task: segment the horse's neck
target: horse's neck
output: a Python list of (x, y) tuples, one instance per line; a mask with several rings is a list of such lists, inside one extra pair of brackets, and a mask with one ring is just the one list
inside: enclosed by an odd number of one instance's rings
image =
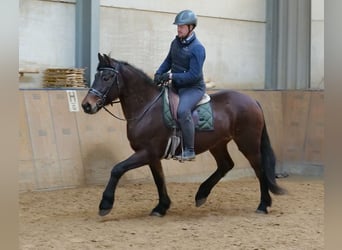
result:
[(157, 97), (160, 92), (155, 88), (151, 85), (143, 83), (141, 84), (131, 83), (133, 84), (125, 84), (125, 88), (120, 98), (121, 106), (126, 119), (135, 119), (142, 115), (142, 114), (148, 107), (151, 103), (155, 97)]

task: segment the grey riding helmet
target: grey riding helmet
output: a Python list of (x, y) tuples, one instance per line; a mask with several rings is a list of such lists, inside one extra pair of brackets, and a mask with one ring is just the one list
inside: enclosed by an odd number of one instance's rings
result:
[(189, 10), (183, 10), (176, 15), (175, 20), (173, 24), (178, 25), (192, 25), (197, 26), (197, 17), (193, 11)]

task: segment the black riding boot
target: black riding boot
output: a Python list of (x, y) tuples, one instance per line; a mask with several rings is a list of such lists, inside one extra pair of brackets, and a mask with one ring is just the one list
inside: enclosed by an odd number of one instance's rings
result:
[(176, 159), (182, 161), (190, 161), (195, 159), (194, 144), (194, 136), (195, 130), (193, 120), (191, 116), (191, 114), (184, 119), (180, 119), (178, 122), (182, 132), (183, 144), (183, 152), (179, 155), (175, 156)]

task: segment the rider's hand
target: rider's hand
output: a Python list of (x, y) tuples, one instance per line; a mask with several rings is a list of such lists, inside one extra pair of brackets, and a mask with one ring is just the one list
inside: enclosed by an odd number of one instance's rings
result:
[(170, 80), (170, 74), (168, 73), (163, 73), (160, 77), (160, 82), (163, 83), (164, 83)]
[(153, 79), (154, 83), (155, 84), (157, 85), (161, 83), (160, 79), (161, 75), (156, 73), (154, 76), (154, 81)]

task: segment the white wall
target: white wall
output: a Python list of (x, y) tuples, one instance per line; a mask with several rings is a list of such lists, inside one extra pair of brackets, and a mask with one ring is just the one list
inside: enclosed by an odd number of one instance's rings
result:
[[(180, 10), (190, 8), (196, 12), (199, 19), (196, 31), (198, 37), (206, 47), (207, 57), (204, 68), (205, 80), (214, 82), (217, 88), (259, 89), (264, 87), (265, 69), (265, 20), (266, 0), (185, 0), (181, 1), (167, 0), (160, 1), (150, 0), (101, 0), (100, 19), (100, 52), (106, 53), (111, 52), (112, 57), (132, 63), (137, 67), (152, 75), (165, 57), (171, 41), (176, 34), (176, 27), (172, 25), (175, 16)], [(19, 50), (19, 62), (21, 67), (35, 67), (40, 69), (41, 74), (27, 74), (20, 79), (20, 87), (40, 87), (42, 73), (46, 67), (73, 67), (75, 62), (75, 0), (58, 1), (50, 0), (20, 0)], [(311, 79), (313, 88), (322, 88), (324, 58), (323, 41), (324, 24), (323, 7), (324, 0), (312, 0), (312, 32)]]
[(20, 0), (20, 7), (19, 34), (19, 68), (31, 68), (38, 69), (41, 73), (39, 74), (26, 74), (20, 78), (20, 87), (42, 87), (42, 73), (47, 67), (74, 67), (75, 61), (75, 3), (63, 3), (52, 1), (26, 0)]
[[(199, 24), (196, 30), (198, 37), (206, 47), (207, 57), (204, 68), (205, 78), (212, 81), (216, 82), (217, 87), (223, 87), (227, 85), (243, 88), (248, 87), (263, 87), (264, 77), (264, 26), (259, 23), (249, 23), (242, 21), (229, 21), (205, 17), (199, 17)], [(172, 24), (175, 14), (147, 13), (135, 10), (130, 10), (106, 8), (101, 11), (103, 24), (100, 31), (101, 37), (101, 52), (112, 52), (112, 56), (118, 59), (125, 60), (144, 70), (148, 74), (153, 75), (153, 74), (168, 52), (170, 44), (176, 33), (176, 27)], [(122, 20), (125, 15), (135, 17), (131, 19), (125, 19), (126, 23), (112, 21), (115, 19)]]
[(75, 6), (74, 4), (45, 1), (23, 0), (20, 3), (19, 43), (19, 57), (21, 64), (28, 64), (48, 66), (59, 66), (70, 67), (74, 66), (75, 60)]
[(210, 2), (206, 0), (166, 0), (161, 1), (149, 0), (100, 0), (102, 6), (108, 6), (122, 8), (128, 8), (140, 10), (147, 10), (161, 12), (177, 13), (181, 10), (186, 9), (191, 9), (197, 14), (203, 16), (208, 16), (220, 18), (227, 18), (258, 21), (265, 21), (265, 8), (266, 0), (211, 0)]
[(324, 0), (312, 0), (312, 7), (311, 38), (311, 88), (316, 88), (320, 89), (324, 88)]
[(265, 0), (239, 0), (221, 1), (217, 0), (211, 1), (176, 1), (143, 1), (132, 0), (128, 1), (105, 0), (100, 2), (107, 7), (101, 8), (101, 52), (112, 52), (112, 56), (129, 62), (144, 70), (148, 74), (152, 75), (165, 57), (169, 49), (170, 43), (176, 34), (176, 27), (172, 24), (177, 13), (181, 10), (191, 8), (198, 16), (198, 26), (196, 30), (197, 36), (206, 48), (207, 57), (204, 67), (204, 73), (206, 81), (213, 81), (218, 88), (228, 87), (233, 88), (263, 88), (264, 84), (265, 32)]

